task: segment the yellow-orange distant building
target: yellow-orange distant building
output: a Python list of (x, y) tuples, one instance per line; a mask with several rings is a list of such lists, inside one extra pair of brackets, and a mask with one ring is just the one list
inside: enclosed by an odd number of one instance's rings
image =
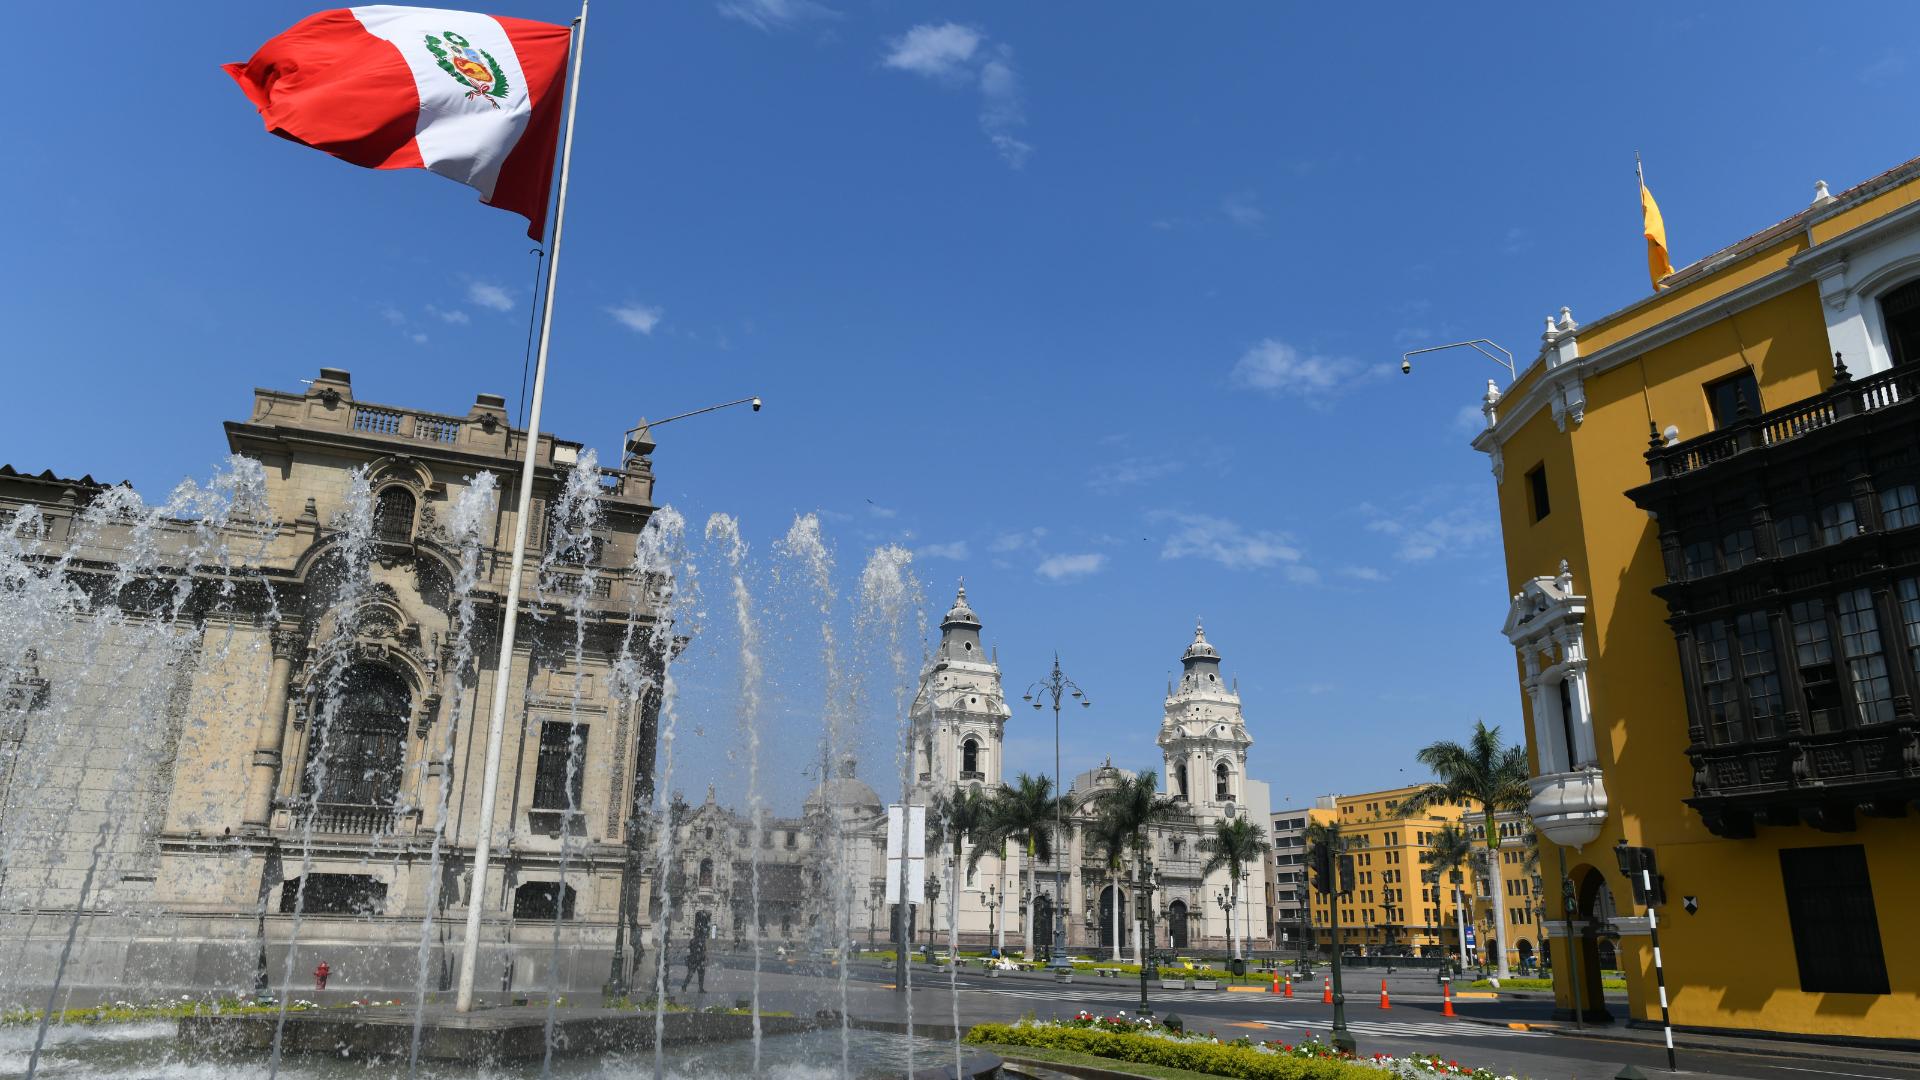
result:
[[(1321, 797), (1308, 813), (1311, 823), (1337, 824), (1355, 863), (1354, 893), (1341, 901), (1339, 939), (1343, 952), (1373, 955), (1462, 956), (1461, 916), (1473, 929), (1468, 956), (1491, 961), (1503, 933), (1510, 965), (1528, 966), (1542, 947), (1537, 871), (1527, 865), (1524, 834), (1528, 826), (1522, 814), (1501, 814), (1496, 822), (1504, 842), (1500, 852), (1500, 883), (1496, 888), (1486, 865), (1485, 830), (1477, 802), (1436, 804), (1419, 813), (1403, 816), (1401, 805), (1421, 788), (1412, 786), (1376, 792)], [(1449, 822), (1461, 825), (1480, 848), (1475, 863), (1461, 868), (1459, 882), (1429, 866), (1432, 835)], [(1312, 891), (1310, 930), (1316, 947), (1325, 952), (1332, 927), (1329, 897)]]
[[(1548, 842), (1542, 862), (1556, 881), (1562, 854), (1572, 883), (1584, 1005), (1596, 1009), (1596, 948), (1604, 935), (1619, 934), (1633, 1018), (1660, 1019), (1646, 910), (1633, 902), (1613, 849), (1618, 841), (1654, 849), (1669, 902), (1658, 914), (1666, 985), (1675, 1025), (1861, 1039), (1920, 1038), (1920, 922), (1902, 916), (1920, 891), (1920, 717), (1920, 159), (1833, 196), (1820, 183), (1811, 206), (1673, 274), (1664, 290), (1583, 326), (1564, 308), (1547, 323), (1539, 355), (1504, 393), (1489, 384), (1485, 430), (1473, 442), (1493, 460), (1512, 600), (1505, 632), (1515, 652), (1535, 779), (1531, 815)], [(1561, 889), (1547, 889), (1556, 960), (1566, 960)], [(1572, 979), (1559, 978), (1560, 1007), (1572, 1008)], [(1621, 917), (1604, 919), (1608, 892)]]

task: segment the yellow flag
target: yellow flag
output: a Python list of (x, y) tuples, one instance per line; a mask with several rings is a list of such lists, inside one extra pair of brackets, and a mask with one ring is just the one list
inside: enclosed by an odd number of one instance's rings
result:
[(1650, 191), (1642, 181), (1639, 186), (1643, 213), (1643, 230), (1647, 245), (1648, 265), (1652, 286), (1656, 290), (1663, 288), (1662, 280), (1675, 272), (1669, 258), (1664, 223), (1661, 212)]

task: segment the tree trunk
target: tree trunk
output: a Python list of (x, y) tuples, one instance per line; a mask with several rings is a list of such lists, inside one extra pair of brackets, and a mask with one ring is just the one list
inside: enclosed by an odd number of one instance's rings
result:
[(1121, 897), (1119, 867), (1116, 863), (1110, 867), (1110, 877), (1112, 893), (1112, 939), (1110, 959), (1115, 962), (1122, 960), (1123, 935), (1121, 924)]
[(1035, 848), (1034, 837), (1029, 833), (1026, 846), (1027, 906), (1024, 919), (1024, 959), (1031, 964), (1035, 957), (1036, 926), (1038, 906)]
[(1233, 869), (1230, 865), (1229, 869), (1230, 879), (1230, 902), (1228, 916), (1228, 927), (1230, 940), (1232, 944), (1232, 954), (1235, 959), (1242, 959), (1241, 940), (1234, 919), (1235, 914), (1239, 905), (1239, 878), (1233, 873)]
[(1486, 816), (1489, 844), (1489, 867), (1490, 889), (1494, 906), (1494, 924), (1497, 953), (1497, 973), (1500, 978), (1509, 978), (1510, 974), (1507, 951), (1505, 898), (1503, 891), (1503, 880), (1500, 867), (1501, 853), (1497, 844), (1497, 826), (1491, 814)]
[(1130, 874), (1133, 885), (1134, 912), (1128, 920), (1132, 936), (1134, 960), (1136, 964), (1142, 964), (1142, 926), (1137, 914), (1140, 879), (1139, 878), (1139, 861), (1137, 856)]

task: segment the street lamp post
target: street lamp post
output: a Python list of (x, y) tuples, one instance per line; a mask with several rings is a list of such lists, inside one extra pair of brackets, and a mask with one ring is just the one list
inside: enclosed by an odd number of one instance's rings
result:
[(1071, 975), (1071, 965), (1066, 956), (1066, 896), (1062, 870), (1062, 864), (1067, 846), (1064, 819), (1065, 793), (1060, 766), (1060, 716), (1064, 697), (1069, 695), (1084, 707), (1090, 707), (1091, 702), (1082, 689), (1063, 673), (1057, 652), (1051, 670), (1047, 677), (1030, 685), (1023, 698), (1037, 710), (1042, 708), (1050, 697), (1054, 714), (1056, 762), (1055, 774), (1056, 846), (1060, 849), (1054, 859), (1054, 929), (1050, 963), (1059, 981), (1067, 981)]
[(989, 884), (987, 888), (987, 896), (984, 903), (989, 912), (989, 940), (995, 942), (996, 948), (998, 943), (997, 932), (997, 909), (1001, 902), (995, 885)]
[(1136, 917), (1142, 927), (1143, 939), (1141, 945), (1140, 984), (1140, 1004), (1138, 1012), (1141, 1017), (1149, 1017), (1153, 1015), (1148, 998), (1148, 984), (1155, 965), (1153, 958), (1155, 912), (1152, 901), (1156, 869), (1150, 859), (1142, 857), (1135, 898)]

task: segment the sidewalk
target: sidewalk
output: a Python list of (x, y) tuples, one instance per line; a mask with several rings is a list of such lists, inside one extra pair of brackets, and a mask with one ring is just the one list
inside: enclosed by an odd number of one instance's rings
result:
[[(1920, 1068), (1920, 1041), (1880, 1046), (1756, 1035), (1728, 1035), (1675, 1028), (1673, 1035), (1674, 1046), (1683, 1066), (1687, 1049), (1841, 1063)], [(1529, 1017), (1495, 1007), (1460, 1009), (1460, 1020), (1500, 1028), (1523, 1023), (1528, 1030), (1551, 1032), (1562, 1037), (1661, 1048), (1666, 1043), (1662, 1027), (1638, 1021), (1601, 1024), (1588, 1023), (1583, 1029), (1572, 1022)]]

